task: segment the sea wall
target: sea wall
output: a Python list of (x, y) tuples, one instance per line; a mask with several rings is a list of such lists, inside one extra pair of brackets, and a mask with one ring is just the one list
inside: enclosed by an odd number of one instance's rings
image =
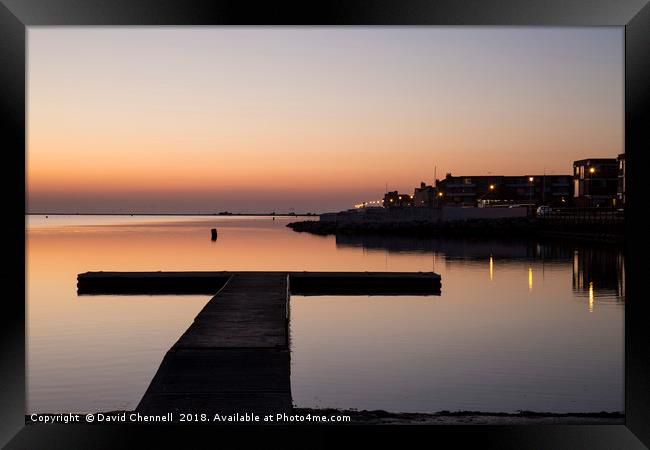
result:
[(342, 224), (387, 223), (421, 222), (430, 223), (484, 219), (522, 218), (528, 216), (526, 207), (506, 208), (476, 208), (444, 207), (442, 208), (366, 208), (335, 213), (320, 214), (320, 221)]
[(624, 243), (623, 224), (611, 223), (592, 224), (578, 223), (565, 223), (541, 220), (533, 217), (490, 217), (476, 218), (467, 216), (463, 219), (450, 219), (433, 221), (414, 220), (390, 221), (385, 217), (381, 220), (374, 221), (366, 220), (348, 220), (348, 215), (343, 215), (344, 220), (306, 221), (288, 223), (287, 226), (297, 232), (305, 232), (321, 235), (381, 235), (417, 237), (452, 237), (457, 236), (478, 238), (495, 237), (544, 238), (563, 239), (578, 241), (620, 244)]

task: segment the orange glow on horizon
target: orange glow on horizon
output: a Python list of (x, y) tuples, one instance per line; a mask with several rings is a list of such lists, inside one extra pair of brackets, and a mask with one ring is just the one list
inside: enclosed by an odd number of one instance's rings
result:
[[(378, 198), (386, 186), (410, 194), (421, 181), (432, 183), (435, 166), (439, 175), (517, 175), (525, 173), (571, 174), (573, 160), (588, 157), (611, 157), (622, 151), (623, 135), (622, 52), (615, 44), (623, 38), (620, 30), (600, 30), (608, 35), (592, 41), (576, 30), (499, 30), (427, 28), (366, 29), (224, 29), (207, 27), (180, 29), (129, 28), (119, 29), (29, 28), (26, 176), (29, 208), (61, 210), (86, 209), (94, 195), (98, 208), (115, 209), (124, 195), (131, 195), (135, 209), (154, 201), (163, 204), (168, 195), (204, 198), (203, 207), (286, 208), (297, 205), (319, 209), (350, 207), (361, 198)], [(276, 193), (275, 200), (256, 201), (257, 192)], [(526, 62), (512, 42), (524, 44)], [(405, 38), (412, 53), (394, 43)], [(231, 200), (209, 200), (217, 194), (231, 196)], [(84, 202), (71, 199), (84, 196)]]

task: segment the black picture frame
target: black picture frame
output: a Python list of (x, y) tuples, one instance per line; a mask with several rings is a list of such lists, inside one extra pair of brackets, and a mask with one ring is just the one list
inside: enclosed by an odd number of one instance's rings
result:
[[(509, 26), (625, 26), (625, 152), (627, 165), (625, 268), (626, 267), (626, 305), (625, 305), (625, 425), (343, 427), (390, 443), (390, 439), (416, 434), (434, 444), (441, 438), (457, 444), (478, 443), (499, 448), (590, 448), (590, 449), (643, 448), (650, 445), (650, 342), (647, 321), (649, 303), (642, 297), (640, 268), (643, 235), (635, 234), (632, 225), (641, 221), (640, 156), (650, 148), (650, 6), (648, 0), (312, 0), (303, 2), (253, 2), (242, 0), (0, 0), (0, 128), (2, 131), (3, 176), (1, 181), (7, 214), (3, 218), (4, 249), (8, 251), (6, 272), (3, 274), (5, 293), (1, 314), (0, 444), (8, 448), (134, 448), (137, 440), (146, 439), (147, 446), (153, 446), (154, 441), (189, 448), (196, 439), (225, 443), (224, 434), (230, 433), (241, 445), (256, 435), (246, 427), (91, 425), (25, 425), (25, 193), (26, 27), (35, 25), (508, 25)], [(309, 431), (307, 444), (341, 445), (334, 426), (290, 428), (291, 433)], [(285, 427), (265, 427), (265, 439), (286, 441)]]

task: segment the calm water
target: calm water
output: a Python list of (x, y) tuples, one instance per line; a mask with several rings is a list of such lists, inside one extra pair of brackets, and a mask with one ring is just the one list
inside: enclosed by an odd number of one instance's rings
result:
[[(284, 226), (293, 219), (262, 217), (189, 217), (27, 216), (27, 256), (28, 412), (108, 411), (135, 408), (165, 354), (205, 304), (210, 296), (76, 296), (76, 273), (92, 270), (284, 270), (435, 271), (443, 276), (441, 296), (291, 297), (291, 378), (293, 403), (299, 407), (328, 407), (420, 412), (451, 410), (513, 411), (524, 410), (564, 412), (589, 411), (623, 411), (624, 271), (622, 254), (615, 249), (504, 240), (424, 240), (400, 238), (323, 237), (294, 232)], [(209, 228), (219, 227), (218, 242), (210, 242)]]

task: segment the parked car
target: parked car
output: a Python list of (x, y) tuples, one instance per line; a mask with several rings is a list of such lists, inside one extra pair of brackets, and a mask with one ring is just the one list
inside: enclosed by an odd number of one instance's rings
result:
[(549, 214), (552, 210), (553, 209), (549, 206), (541, 206), (537, 208), (536, 212), (537, 216), (543, 217)]

